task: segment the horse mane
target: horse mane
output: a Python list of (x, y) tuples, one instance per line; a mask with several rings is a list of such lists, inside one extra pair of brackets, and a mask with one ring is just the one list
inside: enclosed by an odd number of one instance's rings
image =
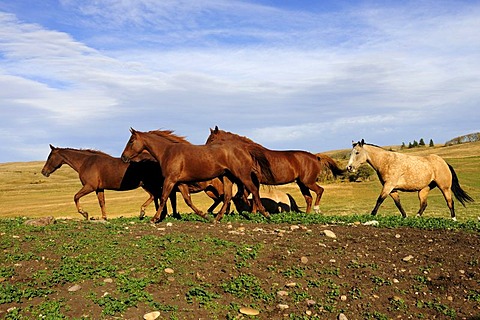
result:
[(173, 133), (175, 131), (171, 130), (155, 130), (147, 132), (149, 134), (153, 134), (166, 139), (171, 142), (176, 143), (190, 144), (191, 143), (187, 141), (185, 137), (181, 136), (179, 136)]
[(97, 150), (93, 149), (85, 149), (67, 148), (62, 148), (60, 149), (67, 150), (81, 152), (90, 154), (95, 155), (100, 155), (112, 157), (112, 156), (102, 151)]
[(237, 134), (219, 129), (218, 128), (218, 133), (230, 135), (240, 140), (241, 142), (254, 145), (258, 147), (264, 148), (263, 146), (255, 142), (249, 138), (244, 136), (241, 136)]

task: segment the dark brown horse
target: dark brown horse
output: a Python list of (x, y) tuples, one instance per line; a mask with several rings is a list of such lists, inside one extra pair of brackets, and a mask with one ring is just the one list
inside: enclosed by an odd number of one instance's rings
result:
[(270, 169), (273, 175), (269, 176), (260, 175), (259, 180), (261, 184), (272, 185), (280, 185), (296, 181), (305, 199), (307, 205), (306, 212), (309, 213), (312, 206), (312, 197), (309, 190), (312, 190), (316, 195), (314, 206), (314, 211), (319, 212), (319, 203), (324, 189), (316, 183), (318, 177), (324, 167), (329, 168), (335, 176), (343, 174), (344, 170), (340, 169), (333, 159), (325, 155), (317, 155), (304, 151), (280, 151), (268, 149), (254, 142), (248, 138), (229, 132), (220, 130), (216, 126), (215, 129), (210, 129), (211, 133), (206, 142), (207, 145), (236, 145), (241, 147), (245, 147), (253, 145), (259, 147), (270, 165)]
[(47, 177), (54, 172), (64, 164), (68, 165), (75, 170), (78, 174), (83, 187), (74, 195), (74, 199), (77, 211), (88, 220), (88, 213), (83, 210), (79, 202), (80, 198), (94, 191), (96, 192), (99, 203), (102, 213), (102, 218), (107, 219), (105, 204), (104, 189), (122, 191), (137, 189), (141, 185), (150, 196), (148, 200), (141, 206), (141, 212), (157, 197), (161, 194), (161, 185), (157, 182), (162, 179), (161, 170), (156, 162), (148, 160), (149, 154), (144, 154), (140, 155), (141, 161), (126, 164), (120, 158), (116, 158), (100, 151), (92, 150), (82, 150), (70, 148), (56, 148), (50, 144), (51, 151), (42, 170), (42, 174)]
[[(161, 196), (159, 209), (151, 221), (163, 220), (164, 216), (161, 212), (172, 189), (179, 184), (210, 180), (216, 177), (222, 177), (224, 186), (224, 203), (215, 220), (220, 221), (232, 196), (232, 182), (238, 182), (245, 186), (253, 195), (254, 200), (259, 209), (265, 217), (270, 217), (260, 201), (257, 175), (268, 175), (268, 164), (263, 156), (259, 154), (256, 147), (249, 148), (227, 145), (192, 145), (175, 142), (170, 138), (174, 133), (167, 134), (163, 131), (140, 132), (130, 128), (131, 136), (122, 154), (122, 158), (126, 163), (145, 150), (154, 156), (159, 163), (165, 179)], [(205, 218), (206, 216), (190, 202), (186, 203), (193, 209), (195, 213)]]

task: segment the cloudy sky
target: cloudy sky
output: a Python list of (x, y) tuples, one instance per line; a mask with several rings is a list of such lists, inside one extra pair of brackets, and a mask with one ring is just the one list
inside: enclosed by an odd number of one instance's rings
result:
[(45, 160), (49, 152), (49, 144), (62, 147), (91, 148), (119, 156), (128, 140), (130, 126), (141, 131), (170, 128), (195, 144), (203, 144), (214, 126), (249, 137), (271, 149), (300, 149), (314, 152), (350, 148), (352, 140), (362, 139), (382, 146), (422, 139), (442, 143), (458, 135), (480, 131), (480, 1), (395, 1), (337, 0), (333, 1), (289, 0), (233, 1), (211, 0), (58, 0), (0, 0), (0, 162)]

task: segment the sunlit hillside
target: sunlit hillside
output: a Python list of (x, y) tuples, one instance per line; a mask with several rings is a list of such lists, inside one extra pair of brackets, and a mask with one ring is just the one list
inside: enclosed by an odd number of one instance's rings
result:
[[(77, 212), (72, 197), (82, 187), (77, 175), (70, 167), (65, 165), (47, 178), (40, 174), (44, 161), (22, 163), (0, 163), (0, 217), (26, 216), (33, 217), (51, 215), (57, 217), (82, 218)], [(423, 155), (434, 153), (444, 157), (456, 170), (462, 187), (477, 201), (464, 208), (457, 202), (456, 208), (458, 219), (476, 219), (480, 214), (480, 142), (469, 143), (445, 147), (441, 146), (416, 148), (400, 150), (399, 146), (385, 147), (410, 154)], [(322, 184), (325, 190), (320, 206), (323, 214), (345, 215), (370, 212), (382, 187), (376, 178), (371, 181), (354, 183), (337, 181)], [(149, 196), (141, 189), (131, 191), (119, 192), (106, 190), (106, 204), (109, 217), (128, 216), (137, 216), (141, 205)], [(430, 194), (425, 216), (449, 217), (449, 212), (442, 195), (438, 190), (433, 190)], [(95, 192), (81, 199), (84, 209), (94, 217), (100, 217), (100, 210)], [(409, 215), (415, 215), (419, 205), (416, 193), (401, 193), (402, 202)], [(305, 208), (305, 202), (295, 183), (276, 187), (293, 195), (299, 206)], [(333, 150), (335, 151), (322, 152), (335, 158), (341, 166), (345, 166), (348, 160), (349, 150)], [(213, 202), (203, 193), (193, 195), (193, 201), (199, 208), (206, 210)], [(386, 199), (379, 211), (379, 215), (399, 215), (391, 199)], [(179, 212), (190, 213), (191, 209), (187, 207), (181, 198), (177, 195)], [(147, 211), (147, 215), (152, 216), (155, 208), (151, 205)]]

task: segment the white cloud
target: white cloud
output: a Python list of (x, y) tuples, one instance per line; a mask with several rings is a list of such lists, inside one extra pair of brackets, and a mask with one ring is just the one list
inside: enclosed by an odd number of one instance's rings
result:
[[(412, 3), (391, 7), (362, 4), (329, 14), (305, 10), (294, 11), (244, 2), (205, 1), (195, 4), (189, 1), (89, 1), (64, 1), (56, 16), (63, 19), (52, 27), (47, 27), (45, 20), (39, 22), (20, 19), (14, 14), (0, 13), (0, 83), (4, 89), (0, 94), (0, 114), (5, 115), (5, 108), (22, 108), (26, 113), (16, 115), (9, 111), (10, 122), (20, 126), (30, 113), (51, 130), (45, 133), (44, 140), (57, 139), (61, 134), (67, 142), (84, 139), (81, 144), (96, 143), (96, 136), (105, 134), (103, 147), (123, 146), (123, 141), (117, 141), (131, 125), (147, 130), (161, 127), (176, 130), (196, 143), (204, 143), (209, 128), (217, 124), (227, 131), (237, 131), (271, 147), (284, 148), (315, 148), (315, 136), (329, 137), (333, 148), (347, 137), (347, 144), (354, 138), (367, 134), (370, 139), (391, 139), (388, 144), (406, 140), (402, 135), (421, 133), (441, 126), (438, 136), (458, 131), (458, 127), (478, 128), (479, 114), (475, 111), (480, 101), (480, 40), (474, 30), (480, 29), (480, 5), (446, 6), (426, 7)], [(462, 123), (450, 120), (465, 118)]]

